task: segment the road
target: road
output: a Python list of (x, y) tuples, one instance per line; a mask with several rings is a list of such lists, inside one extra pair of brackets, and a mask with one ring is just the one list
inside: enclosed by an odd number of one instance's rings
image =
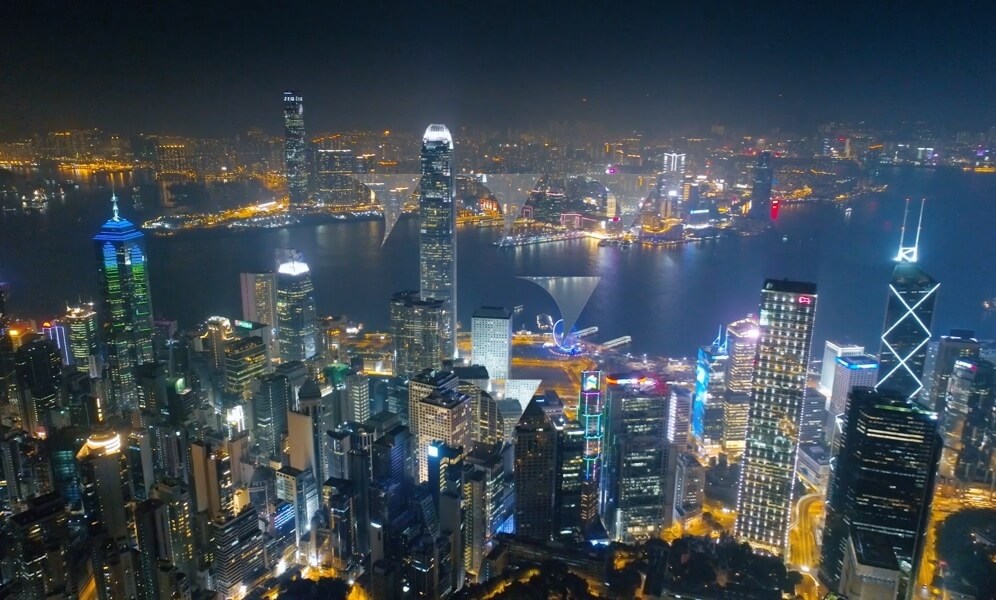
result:
[(796, 589), (798, 594), (808, 600), (815, 600), (821, 596), (820, 586), (814, 576), (820, 557), (820, 547), (817, 533), (824, 511), (824, 502), (821, 494), (815, 493), (800, 497), (794, 506), (789, 534), (788, 565), (800, 571), (804, 577), (803, 584)]
[(792, 516), (793, 520), (789, 535), (789, 563), (806, 572), (806, 570), (814, 570), (820, 559), (819, 543), (816, 537), (816, 531), (822, 517), (824, 506), (823, 497), (819, 494), (810, 494), (800, 497), (794, 508)]

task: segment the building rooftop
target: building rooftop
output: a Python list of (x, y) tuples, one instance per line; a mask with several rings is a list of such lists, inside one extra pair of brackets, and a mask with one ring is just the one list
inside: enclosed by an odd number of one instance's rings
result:
[(309, 267), (306, 263), (297, 261), (291, 261), (280, 264), (278, 268), (278, 273), (294, 276), (302, 275), (310, 271)]
[(762, 290), (767, 291), (791, 293), (800, 294), (817, 295), (817, 287), (815, 283), (794, 281), (786, 279), (767, 279)]
[(859, 355), (836, 357), (835, 362), (851, 370), (870, 369), (878, 367), (878, 360), (873, 356), (865, 354), (863, 355)]
[(511, 311), (504, 307), (483, 306), (474, 311), (472, 318), (510, 319), (512, 315)]
[(423, 138), (423, 142), (444, 142), (453, 147), (453, 139), (447, 127), (442, 124), (430, 124), (426, 130)]

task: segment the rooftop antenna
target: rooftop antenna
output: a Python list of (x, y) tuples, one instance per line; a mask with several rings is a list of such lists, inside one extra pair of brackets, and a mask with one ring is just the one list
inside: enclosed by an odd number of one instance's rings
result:
[(921, 204), (919, 217), (916, 234), (914, 240), (914, 244), (910, 246), (905, 245), (905, 233), (909, 212), (909, 198), (907, 198), (906, 203), (899, 247), (899, 251), (896, 258), (897, 262), (906, 262), (915, 263), (918, 259), (918, 248), (920, 233), (922, 225), (922, 220), (925, 203), (925, 199), (921, 199)]
[(112, 221), (120, 221), (118, 202), (113, 186), (113, 181), (112, 184), (112, 199), (111, 197), (113, 216)]

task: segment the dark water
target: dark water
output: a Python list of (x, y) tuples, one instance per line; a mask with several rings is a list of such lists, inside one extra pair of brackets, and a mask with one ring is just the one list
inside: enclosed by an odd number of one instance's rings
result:
[[(889, 280), (898, 241), (904, 196), (928, 197), (920, 264), (941, 282), (934, 333), (946, 333), (952, 327), (975, 328), (982, 336), (996, 337), (996, 315), (984, 315), (981, 300), (996, 295), (996, 177), (948, 171), (904, 170), (885, 174), (888, 192), (856, 202), (849, 219), (841, 208), (825, 204), (784, 208), (772, 233), (757, 237), (722, 240), (678, 249), (600, 248), (593, 241), (581, 240), (500, 251), (490, 246), (498, 230), (467, 227), (459, 231), (459, 317), (466, 327), (472, 310), (481, 304), (526, 305), (522, 321), (531, 327), (538, 312), (555, 313), (553, 302), (538, 288), (515, 277), (523, 275), (595, 275), (603, 277), (577, 327), (599, 326), (601, 341), (631, 334), (633, 352), (685, 356), (714, 338), (717, 326), (756, 311), (761, 284), (767, 276), (817, 281), (820, 293), (816, 330), (818, 344), (828, 337), (847, 337), (877, 351)], [(155, 313), (191, 325), (213, 314), (240, 315), (238, 272), (270, 268), (275, 247), (295, 247), (303, 252), (313, 271), (319, 310), (323, 313), (347, 314), (374, 329), (388, 326), (387, 301), (392, 292), (417, 286), (417, 222), (410, 218), (399, 223), (385, 247), (381, 248), (382, 222), (343, 223), (240, 234), (202, 234), (185, 237), (148, 239)], [(7, 216), (0, 222), (0, 277), (13, 285), (12, 308), (23, 316), (45, 320), (60, 313), (66, 300), (95, 294), (95, 259), (90, 238), (109, 214), (108, 190), (75, 193), (43, 215)], [(136, 215), (128, 202), (122, 202), (122, 215), (138, 222), (152, 215)]]

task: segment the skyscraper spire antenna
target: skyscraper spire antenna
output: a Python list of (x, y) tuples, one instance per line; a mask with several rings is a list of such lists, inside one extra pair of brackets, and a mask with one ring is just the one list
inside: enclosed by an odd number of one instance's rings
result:
[(114, 191), (112, 182), (112, 196), (111, 198), (113, 215), (112, 220), (115, 221), (121, 221), (119, 214), (118, 200)]
[(921, 201), (921, 205), (918, 223), (913, 246), (907, 246), (905, 242), (905, 236), (909, 213), (909, 198), (907, 198), (902, 227), (898, 253), (895, 259), (899, 262), (908, 262), (913, 263), (917, 262), (918, 256), (918, 246), (924, 208), (925, 199)]

